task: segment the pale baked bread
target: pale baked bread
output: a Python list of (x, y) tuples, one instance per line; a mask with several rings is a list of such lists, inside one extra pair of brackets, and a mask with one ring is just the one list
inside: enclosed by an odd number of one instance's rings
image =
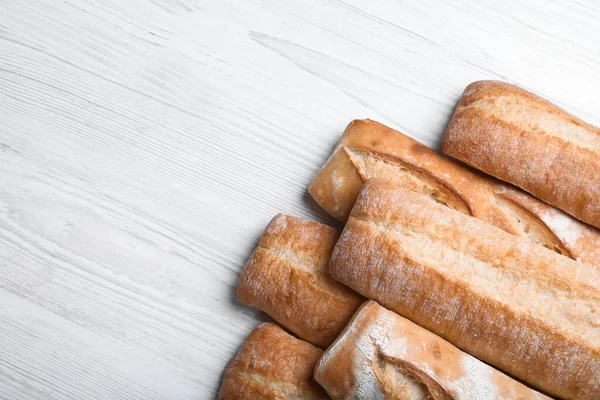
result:
[(322, 350), (306, 342), (295, 338), (273, 323), (263, 323), (251, 333), (237, 355), (230, 362), (226, 368), (218, 398), (220, 400), (237, 400), (241, 399), (252, 400), (284, 400), (288, 399), (305, 400), (328, 399), (327, 395), (324, 391), (312, 378), (314, 367), (322, 354)]
[(439, 204), (434, 200), (385, 181), (367, 181), (331, 257), (330, 268), (332, 276), (355, 290), (437, 334), (463, 350), (548, 394), (565, 398), (586, 400), (598, 399), (600, 391), (600, 271), (591, 265), (580, 263)]
[(339, 231), (327, 225), (294, 217), (278, 214), (268, 225), (240, 277), (236, 294), (240, 300), (264, 311), (285, 327), (301, 338), (317, 346), (325, 348), (337, 337), (364, 299), (359, 295), (333, 279), (329, 273), (328, 264), (332, 250), (339, 236)]
[(315, 370), (315, 378), (326, 390), (333, 399), (392, 399), (415, 400), (446, 400), (549, 399), (460, 350), (440, 337), (370, 300), (360, 308), (342, 334), (320, 359)]
[(369, 120), (355, 120), (348, 125), (338, 145), (329, 159), (316, 176), (311, 185), (309, 191), (315, 200), (331, 215), (342, 222), (346, 221), (363, 183), (367, 178), (380, 178), (388, 180), (433, 198), (437, 201), (465, 214), (473, 216), (520, 237), (527, 237), (536, 242), (571, 258), (594, 264), (600, 264), (600, 231), (577, 220), (516, 188), (447, 158), (405, 135), (377, 122)]
[(446, 131), (443, 143), (444, 152), (496, 177), (520, 187), (541, 199), (596, 227), (600, 227), (600, 129), (584, 122), (544, 99), (514, 85), (496, 81), (480, 81), (470, 85), (465, 89)]

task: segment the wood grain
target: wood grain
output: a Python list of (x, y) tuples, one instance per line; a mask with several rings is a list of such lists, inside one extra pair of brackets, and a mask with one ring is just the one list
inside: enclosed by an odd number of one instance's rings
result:
[(249, 0), (133, 0), (129, 1), (35, 0), (24, 2), (0, 1), (0, 340), (0, 399), (199, 399), (215, 397), (222, 371), (250, 330), (266, 317), (233, 301), (233, 291), (240, 271), (267, 222), (278, 212), (329, 221), (306, 195), (306, 188), (350, 119), (370, 116), (436, 147), (459, 94), (467, 83), (482, 78), (507, 79), (542, 95), (597, 125), (600, 52), (599, 6), (593, 1), (469, 1)]

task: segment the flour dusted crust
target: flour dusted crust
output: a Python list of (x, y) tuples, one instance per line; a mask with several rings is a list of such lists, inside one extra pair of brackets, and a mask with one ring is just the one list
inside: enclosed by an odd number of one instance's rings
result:
[(357, 399), (447, 400), (550, 399), (527, 387), (462, 351), (438, 336), (370, 300), (364, 303), (340, 337), (321, 357), (315, 370), (315, 378), (327, 391), (333, 399)]
[(434, 200), (388, 182), (373, 180), (365, 184), (344, 230), (333, 252), (330, 264), (332, 276), (355, 290), (437, 334), (463, 350), (553, 396), (575, 399), (597, 399), (600, 389), (600, 271), (591, 265), (580, 263), (439, 204)]
[(520, 237), (527, 237), (536, 242), (571, 258), (593, 264), (600, 264), (600, 231), (577, 220), (514, 187), (510, 186), (441, 155), (409, 137), (380, 123), (369, 120), (355, 120), (348, 125), (340, 142), (329, 159), (316, 176), (311, 185), (309, 191), (315, 200), (331, 215), (342, 222), (346, 221), (365, 180), (371, 178), (381, 178), (434, 198), (439, 202), (465, 214), (473, 216)]
[(293, 337), (276, 325), (271, 323), (263, 323), (251, 333), (237, 355), (230, 362), (226, 368), (223, 378), (222, 386), (218, 395), (218, 400), (256, 400), (260, 399), (281, 400), (291, 399), (296, 400), (317, 400), (329, 398), (323, 390), (312, 378), (313, 368), (324, 351), (308, 343)]
[(359, 295), (333, 279), (329, 274), (328, 265), (331, 253), (339, 236), (339, 231), (327, 225), (294, 217), (278, 214), (268, 225), (240, 277), (236, 294), (240, 300), (264, 311), (299, 337), (317, 346), (325, 348), (337, 337), (364, 299)]
[(465, 89), (446, 131), (443, 144), (444, 152), (496, 177), (520, 187), (539, 198), (596, 227), (600, 227), (600, 129), (584, 122), (544, 99), (514, 85), (496, 81), (480, 81), (470, 85)]

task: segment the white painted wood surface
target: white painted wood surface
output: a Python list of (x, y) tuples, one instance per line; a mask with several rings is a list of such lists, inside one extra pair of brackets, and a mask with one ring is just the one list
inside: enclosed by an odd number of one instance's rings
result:
[(435, 147), (464, 85), (479, 79), (505, 79), (530, 88), (597, 125), (600, 121), (600, 73), (600, 5), (597, 1), (363, 0), (0, 0), (0, 399), (214, 399), (224, 367), (254, 326), (267, 317), (234, 301), (234, 288), (240, 271), (268, 220), (278, 212), (327, 220), (305, 193), (309, 183), (350, 119), (369, 117), (389, 124)]

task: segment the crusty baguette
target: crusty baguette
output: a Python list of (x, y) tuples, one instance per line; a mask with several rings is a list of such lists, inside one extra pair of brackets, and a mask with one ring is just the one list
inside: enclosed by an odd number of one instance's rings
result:
[(465, 89), (446, 131), (443, 143), (444, 152), (496, 177), (520, 187), (528, 192), (583, 221), (600, 228), (600, 129), (584, 122), (544, 99), (514, 85), (496, 81), (480, 81), (470, 85)]
[(340, 234), (337, 230), (327, 225), (280, 214), (273, 218), (265, 230), (258, 245), (246, 265), (240, 277), (236, 294), (240, 300), (264, 311), (299, 337), (317, 346), (325, 348), (337, 337), (364, 299), (359, 295), (333, 279), (329, 274), (328, 265), (331, 253)]
[(360, 308), (342, 334), (322, 356), (315, 370), (315, 378), (326, 390), (333, 399), (357, 399), (448, 400), (549, 399), (460, 350), (440, 337), (370, 300)]
[(331, 257), (330, 270), (332, 276), (367, 297), (375, 300), (437, 334), (463, 350), (551, 395), (579, 400), (598, 399), (600, 392), (600, 271), (591, 265), (580, 263), (439, 204), (432, 199), (384, 181), (369, 181), (365, 184)]
[(324, 351), (308, 343), (295, 338), (273, 323), (263, 323), (251, 333), (237, 355), (230, 362), (226, 368), (218, 398), (220, 400), (237, 400), (241, 399), (252, 400), (266, 399), (273, 400), (284, 400), (288, 399), (307, 400), (325, 399), (329, 398), (322, 388), (312, 378), (314, 366)]
[(528, 237), (536, 242), (571, 258), (587, 263), (600, 264), (600, 231), (577, 220), (516, 188), (447, 158), (399, 132), (377, 122), (369, 120), (355, 120), (348, 125), (338, 145), (329, 159), (316, 176), (311, 185), (309, 191), (315, 200), (331, 215), (342, 222), (346, 221), (363, 183), (367, 178), (382, 178), (429, 196), (446, 205), (465, 214), (473, 216), (520, 237)]

